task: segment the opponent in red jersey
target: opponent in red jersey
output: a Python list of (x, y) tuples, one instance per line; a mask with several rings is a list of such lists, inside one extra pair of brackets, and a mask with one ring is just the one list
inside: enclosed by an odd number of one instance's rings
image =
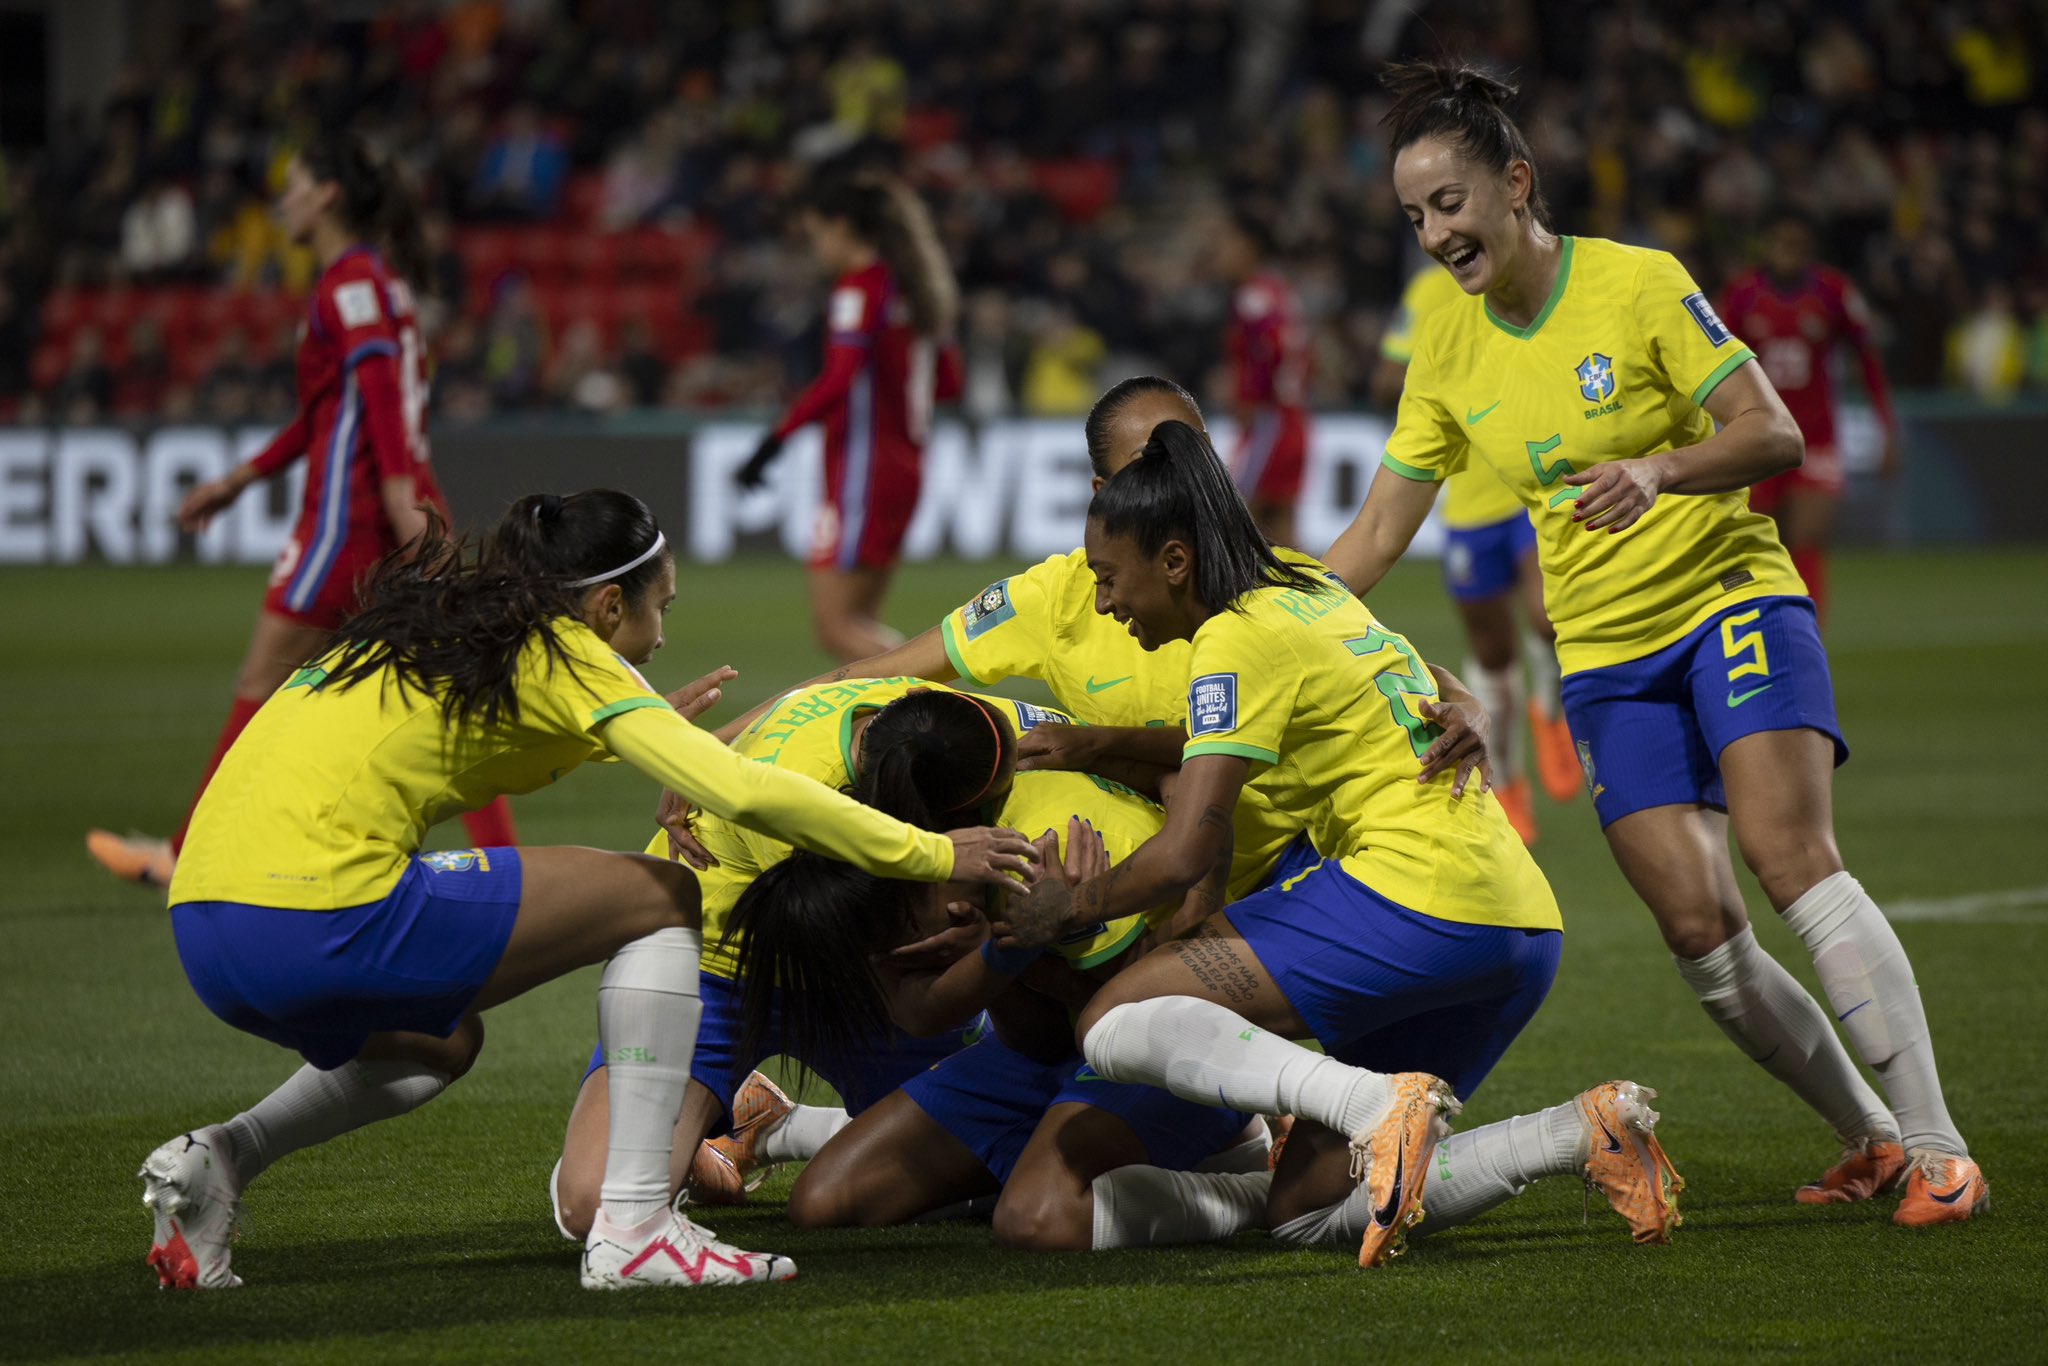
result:
[[(403, 275), (424, 279), (426, 263), (416, 204), (398, 173), (379, 163), (358, 140), (344, 135), (319, 140), (288, 163), (276, 211), (291, 239), (312, 249), (321, 267), (296, 354), (298, 414), (261, 452), (223, 478), (196, 487), (179, 510), (180, 526), (196, 535), (253, 483), (308, 458), (304, 506), (275, 568), (238, 678), (228, 718), (199, 785), (200, 792), (248, 720), (296, 667), (321, 651), (334, 628), (354, 610), (356, 587), (380, 559), (426, 530), (428, 505), (447, 513), (428, 461), (424, 424), (427, 394), (424, 352), (411, 292), (403, 278), (389, 271), (373, 243), (390, 250)], [(128, 880), (168, 886), (183, 827), (169, 842), (89, 832), (88, 849), (110, 871)], [(509, 808), (502, 798), (463, 819), (480, 847), (516, 843)]]
[(1262, 224), (1242, 217), (1235, 219), (1221, 244), (1218, 265), (1222, 276), (1233, 285), (1232, 316), (1228, 339), (1239, 433), (1230, 465), (1233, 479), (1268, 539), (1277, 544), (1294, 543), (1294, 511), (1304, 477), (1308, 436), (1307, 389), (1310, 367), (1309, 340), (1294, 292), (1286, 280), (1268, 267), (1274, 247)]
[(1823, 621), (1826, 607), (1826, 554), (1844, 484), (1841, 456), (1837, 443), (1835, 394), (1830, 362), (1836, 348), (1845, 344), (1857, 351), (1867, 395), (1884, 431), (1883, 475), (1893, 477), (1899, 458), (1898, 430), (1881, 359), (1869, 334), (1868, 313), (1859, 294), (1844, 275), (1815, 261), (1812, 228), (1796, 213), (1780, 213), (1766, 229), (1762, 265), (1732, 280), (1724, 290), (1719, 316), (1750, 345), (1799, 426), (1807, 446), (1802, 467), (1764, 481), (1750, 489), (1751, 507), (1772, 516)]
[(815, 421), (824, 423), (825, 489), (810, 565), (811, 597), (818, 638), (824, 649), (847, 661), (870, 657), (902, 643), (902, 637), (877, 618), (921, 488), (921, 465), (933, 401), (957, 396), (962, 386), (958, 358), (949, 340), (957, 311), (957, 289), (925, 208), (909, 188), (889, 178), (863, 178), (827, 184), (810, 198), (801, 220), (818, 261), (838, 276), (829, 302), (824, 373), (795, 400), (737, 476), (742, 487), (758, 487), (791, 432)]

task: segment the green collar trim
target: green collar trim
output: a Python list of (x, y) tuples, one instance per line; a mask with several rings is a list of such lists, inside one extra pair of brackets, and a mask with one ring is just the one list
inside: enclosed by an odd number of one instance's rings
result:
[(1526, 328), (1518, 328), (1504, 321), (1493, 312), (1490, 300), (1484, 301), (1485, 317), (1498, 329), (1513, 338), (1524, 341), (1533, 339), (1543, 327), (1564, 296), (1571, 272), (1575, 247), (1575, 237), (1565, 236), (1561, 238), (1561, 258), (1551, 293), (1539, 312)]

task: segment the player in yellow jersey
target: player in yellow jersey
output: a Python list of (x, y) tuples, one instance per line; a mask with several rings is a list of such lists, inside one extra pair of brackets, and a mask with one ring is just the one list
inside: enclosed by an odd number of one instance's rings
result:
[[(1111, 1080), (1163, 1086), (1187, 1100), (1298, 1118), (1263, 1211), (1272, 1225), (1306, 1233), (1362, 1209), (1360, 1263), (1375, 1266), (1399, 1251), (1456, 1096), (1475, 1089), (1542, 1002), (1556, 971), (1563, 936), (1555, 898), (1496, 803), (1454, 795), (1448, 776), (1418, 783), (1414, 763), (1432, 745), (1436, 683), (1410, 646), (1335, 584), (1276, 559), (1203, 437), (1184, 423), (1168, 422), (1090, 504), (1086, 546), (1100, 610), (1125, 626), (1142, 647), (1189, 639), (1189, 738), (1164, 828), (1129, 858), (1076, 888), (1048, 877), (1004, 909), (1006, 944), (1048, 945), (1073, 928), (1181, 898), (1229, 869), (1230, 813), (1248, 784), (1315, 827), (1324, 858), (1310, 869), (1213, 913), (1109, 982), (1081, 1014), (1077, 1031), (1088, 1064)], [(1324, 1055), (1287, 1041), (1314, 1037)], [(1397, 1076), (1354, 1065), (1368, 1058)]]
[(745, 1253), (717, 1241), (668, 1208), (669, 1149), (696, 1035), (700, 891), (693, 873), (668, 861), (576, 848), (489, 848), (421, 854), (429, 826), (507, 794), (534, 791), (590, 759), (621, 758), (723, 818), (894, 876), (934, 882), (1028, 871), (1032, 847), (1014, 833), (975, 828), (947, 837), (916, 829), (818, 784), (742, 758), (689, 724), (634, 671), (663, 643), (663, 616), (675, 597), (674, 561), (650, 512), (631, 495), (602, 490), (521, 499), (482, 547), (430, 537), (412, 561), (387, 560), (333, 647), (289, 678), (237, 739), (198, 804), (168, 896), (177, 951), (198, 996), (224, 1022), (298, 1052), (308, 1064), (250, 1111), (160, 1145), (140, 1172), (158, 1228), (150, 1259), (166, 1286), (231, 1287), (230, 1244), (244, 1186), (284, 1154), (427, 1103), (473, 1063), (484, 1037), (479, 1013), (584, 965), (607, 960), (599, 991), (599, 1032), (614, 1071), (613, 1118), (599, 1213), (583, 1253), (582, 1282), (591, 1288), (769, 1281), (794, 1274), (786, 1259)]
[[(1729, 332), (1681, 265), (1668, 254), (1552, 232), (1526, 142), (1504, 109), (1512, 89), (1455, 63), (1417, 63), (1392, 69), (1394, 185), (1424, 249), (1447, 268), (1469, 297), (1442, 309), (1422, 327), (1383, 472), (1329, 561), (1357, 590), (1369, 592), (1416, 532), (1444, 475), (1484, 467), (1511, 483), (1536, 522), (1569, 719), (1594, 804), (1616, 861), (1652, 912), (1685, 980), (1734, 1043), (1815, 1109), (1844, 1143), (1843, 1160), (1797, 1195), (1808, 1204), (1866, 1199), (1906, 1179), (1899, 1224), (1963, 1221), (1988, 1203), (1988, 1186), (1946, 1110), (1915, 977), (1895, 932), (1840, 858), (1831, 816), (1833, 771), (1846, 757), (1813, 608), (1770, 520), (1748, 509), (1747, 486), (1800, 463), (1801, 434), (1747, 346)], [(1889, 1108), (1858, 1074), (1825, 1012), (1754, 939), (1728, 853), (1729, 829), (1772, 904), (1809, 950), (1837, 1020), (1884, 1084)]]
[[(1516, 494), (1487, 470), (1467, 470), (1445, 480), (1443, 514), (1448, 534), (1442, 562), (1443, 580), (1460, 618), (1471, 650), (1463, 675), (1494, 721), (1490, 737), (1495, 763), (1495, 789), (1511, 820), (1527, 842), (1533, 842), (1538, 830), (1529, 785), (1523, 771), (1521, 736), (1525, 714), (1541, 782), (1552, 801), (1569, 802), (1580, 790), (1580, 769), (1560, 707), (1554, 634), (1543, 605), (1543, 587), (1533, 527)], [(1433, 263), (1413, 275), (1381, 343), (1381, 358), (1372, 378), (1375, 401), (1390, 408), (1397, 402), (1421, 322), (1445, 303), (1465, 297), (1454, 278)], [(1527, 623), (1526, 633), (1517, 625), (1513, 604), (1518, 597)], [(1523, 664), (1528, 664), (1526, 709)]]

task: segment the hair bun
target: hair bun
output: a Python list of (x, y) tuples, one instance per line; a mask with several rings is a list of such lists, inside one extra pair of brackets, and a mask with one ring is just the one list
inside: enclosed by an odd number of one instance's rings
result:
[(544, 524), (559, 519), (565, 502), (561, 496), (550, 493), (538, 495), (534, 511), (536, 520)]

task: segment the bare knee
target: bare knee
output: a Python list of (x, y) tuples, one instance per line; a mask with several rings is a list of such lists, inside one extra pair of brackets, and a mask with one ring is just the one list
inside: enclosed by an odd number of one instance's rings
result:
[(1743, 857), (1774, 907), (1781, 911), (1792, 905), (1808, 890), (1844, 867), (1830, 831), (1794, 828), (1769, 832), (1769, 836), (1742, 841)]
[(556, 1176), (554, 1195), (557, 1221), (563, 1231), (576, 1239), (588, 1239), (601, 1198), (601, 1164), (580, 1163), (572, 1165), (566, 1154)]
[(669, 859), (642, 858), (654, 885), (647, 897), (634, 899), (636, 903), (628, 913), (622, 907), (617, 923), (619, 947), (660, 930), (675, 928), (692, 929), (701, 925), (701, 890), (695, 874), (687, 865)]
[(1011, 1250), (1044, 1252), (1089, 1250), (1093, 1244), (1093, 1201), (1091, 1188), (1083, 1187), (1079, 1191), (1056, 1189), (1045, 1183), (1021, 1184), (1014, 1182), (1005, 1188), (993, 1213), (992, 1230), (996, 1245)]
[(805, 1167), (793, 1187), (787, 1203), (786, 1216), (798, 1228), (815, 1229), (864, 1226), (859, 1214), (862, 1202), (857, 1199), (851, 1183), (835, 1170), (835, 1163), (815, 1159)]
[(451, 1084), (466, 1074), (476, 1061), (484, 1042), (485, 1030), (481, 1015), (470, 1014), (446, 1038), (420, 1033), (398, 1032), (372, 1035), (357, 1057), (364, 1062), (396, 1061), (420, 1065), (445, 1076)]
[(1704, 957), (1740, 933), (1747, 923), (1746, 915), (1738, 907), (1732, 908), (1713, 900), (1704, 899), (1696, 902), (1667, 903), (1656, 908), (1657, 924), (1669, 951), (1678, 958), (1692, 960)]

